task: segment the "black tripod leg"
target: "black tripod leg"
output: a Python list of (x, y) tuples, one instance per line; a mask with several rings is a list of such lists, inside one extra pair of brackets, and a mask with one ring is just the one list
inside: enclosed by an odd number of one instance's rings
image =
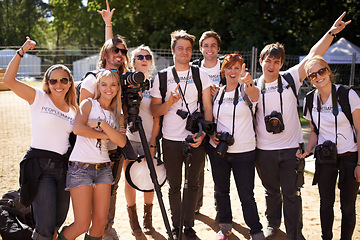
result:
[(142, 121), (140, 116), (137, 116), (136, 121), (137, 126), (138, 124), (139, 133), (142, 144), (145, 154), (147, 164), (150, 171), (150, 174), (158, 200), (163, 219), (168, 235), (170, 240), (173, 240), (173, 237), (171, 233), (171, 229), (168, 218), (166, 212), (165, 206), (163, 201), (162, 194), (159, 183), (158, 182), (157, 176), (153, 162), (148, 144), (145, 133), (143, 128)]
[(188, 174), (189, 162), (191, 155), (191, 154), (189, 151), (186, 155), (185, 162), (185, 176), (183, 192), (182, 200), (181, 204), (180, 219), (179, 234), (178, 239), (181, 240), (182, 238), (183, 229), (185, 213), (184, 215), (185, 204), (184, 203), (187, 195), (188, 187)]

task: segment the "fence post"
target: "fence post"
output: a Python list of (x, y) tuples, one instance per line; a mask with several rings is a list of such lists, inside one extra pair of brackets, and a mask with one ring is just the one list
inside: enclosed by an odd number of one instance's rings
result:
[(251, 68), (251, 75), (253, 79), (257, 78), (256, 74), (257, 60), (257, 47), (256, 49), (253, 45), (252, 49), (252, 53)]
[(356, 55), (356, 53), (353, 53), (352, 56), (352, 60), (350, 74), (349, 86), (353, 86), (354, 85), (355, 71)]

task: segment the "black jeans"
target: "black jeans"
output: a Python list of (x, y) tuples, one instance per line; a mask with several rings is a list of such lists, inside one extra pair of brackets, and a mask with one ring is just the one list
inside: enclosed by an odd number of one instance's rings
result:
[(340, 190), (340, 205), (342, 214), (341, 229), (341, 240), (351, 240), (356, 221), (356, 213), (355, 204), (359, 187), (359, 182), (356, 182), (354, 175), (354, 171), (357, 161), (357, 153), (352, 153), (351, 156), (345, 157), (339, 157), (339, 164), (338, 168), (335, 164), (327, 164), (319, 165), (319, 171), (320, 169), (318, 185), (320, 197), (320, 214), (322, 233), (322, 239), (326, 240), (334, 238), (333, 237), (332, 229), (334, 220), (334, 216), (335, 188), (338, 175), (339, 175), (339, 182), (338, 187)]
[[(172, 222), (174, 227), (178, 227), (180, 224), (181, 208), (182, 198), (181, 194), (182, 184), (182, 166), (185, 161), (185, 157), (183, 155), (184, 143), (179, 141), (174, 141), (163, 139), (162, 142), (162, 146), (164, 157), (164, 162), (166, 170), (167, 178), (169, 185), (169, 201), (170, 205)], [(191, 158), (189, 159), (190, 165), (188, 169), (188, 188), (186, 192), (186, 196), (183, 203), (184, 225), (186, 227), (194, 227), (194, 221), (195, 209), (198, 197), (199, 179), (200, 170), (204, 168), (205, 154), (205, 149), (203, 145), (201, 145), (197, 148), (191, 148)]]
[(230, 198), (230, 176), (232, 171), (240, 200), (244, 219), (250, 230), (251, 235), (261, 232), (262, 228), (258, 214), (257, 206), (255, 201), (253, 189), (254, 189), (255, 167), (255, 150), (249, 152), (239, 153), (228, 153), (222, 158), (215, 154), (215, 149), (211, 146), (208, 152), (210, 159), (213, 178), (215, 186), (214, 187), (214, 194), (217, 214), (216, 219), (219, 223), (232, 223), (232, 214)]

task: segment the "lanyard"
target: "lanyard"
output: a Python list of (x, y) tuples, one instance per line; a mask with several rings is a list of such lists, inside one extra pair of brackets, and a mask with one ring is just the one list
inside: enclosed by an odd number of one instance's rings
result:
[[(243, 86), (244, 85), (240, 86), (239, 83), (235, 89), (233, 105), (234, 105), (233, 112), (233, 117), (232, 132), (232, 136), (234, 135), (235, 119), (235, 112), (236, 106), (238, 102), (239, 97), (239, 93), (238, 89), (243, 87)], [(224, 97), (226, 90), (226, 86), (225, 86), (219, 100), (217, 114), (216, 124), (218, 122), (219, 114), (220, 107), (223, 102)]]
[[(283, 104), (282, 97), (283, 87), (281, 77), (279, 73), (278, 80), (278, 91), (280, 95), (281, 110), (281, 114), (283, 114)], [(261, 83), (261, 89), (262, 97), (263, 109), (264, 117), (265, 115), (265, 79), (263, 79), (263, 81)]]
[[(186, 79), (186, 82), (184, 92), (182, 90), (180, 84), (179, 87), (179, 92), (181, 96), (183, 101), (185, 104), (187, 110), (190, 115), (191, 113), (189, 109), (188, 104), (185, 99), (185, 95), (188, 83), (189, 74), (190, 70), (190, 68), (189, 68)], [(172, 67), (172, 72), (176, 83), (179, 84), (180, 82), (180, 80), (176, 71), (175, 66)]]

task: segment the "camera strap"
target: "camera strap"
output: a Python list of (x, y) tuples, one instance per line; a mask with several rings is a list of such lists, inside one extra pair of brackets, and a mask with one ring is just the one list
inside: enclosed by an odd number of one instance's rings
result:
[[(278, 80), (278, 91), (280, 95), (281, 112), (282, 115), (283, 113), (283, 102), (282, 98), (283, 86), (281, 78), (281, 76), (279, 73)], [(263, 108), (263, 113), (265, 117), (265, 80), (262, 76), (261, 83), (261, 88)]]
[[(332, 108), (333, 108), (332, 112), (335, 118), (335, 143), (337, 146), (337, 116), (339, 112), (338, 110), (337, 93), (336, 87), (333, 83), (332, 85), (332, 93), (331, 91), (332, 99)], [(321, 102), (319, 97), (319, 93), (318, 91), (317, 98), (317, 102), (318, 120), (318, 131), (320, 131), (320, 118), (321, 106)]]
[[(238, 102), (239, 98), (239, 88), (243, 87), (243, 85), (240, 86), (239, 82), (237, 86), (235, 89), (233, 104), (234, 105), (233, 112), (233, 117), (232, 132), (232, 136), (234, 135), (235, 121), (235, 112), (236, 106)], [(218, 121), (220, 107), (223, 102), (224, 97), (226, 90), (226, 86), (225, 86), (221, 94), (218, 105), (217, 113), (216, 124)]]
[[(185, 106), (189, 114), (191, 114), (190, 110), (189, 109), (188, 104), (185, 99), (186, 87), (187, 89), (189, 75), (190, 69), (190, 67), (187, 74), (187, 75), (185, 87), (184, 92), (182, 90), (180, 84), (179, 87), (179, 92), (182, 98), (184, 103), (185, 103)], [(180, 80), (178, 76), (177, 72), (175, 68), (175, 66), (172, 67), (172, 71), (174, 78), (175, 81), (178, 85), (180, 82)]]

